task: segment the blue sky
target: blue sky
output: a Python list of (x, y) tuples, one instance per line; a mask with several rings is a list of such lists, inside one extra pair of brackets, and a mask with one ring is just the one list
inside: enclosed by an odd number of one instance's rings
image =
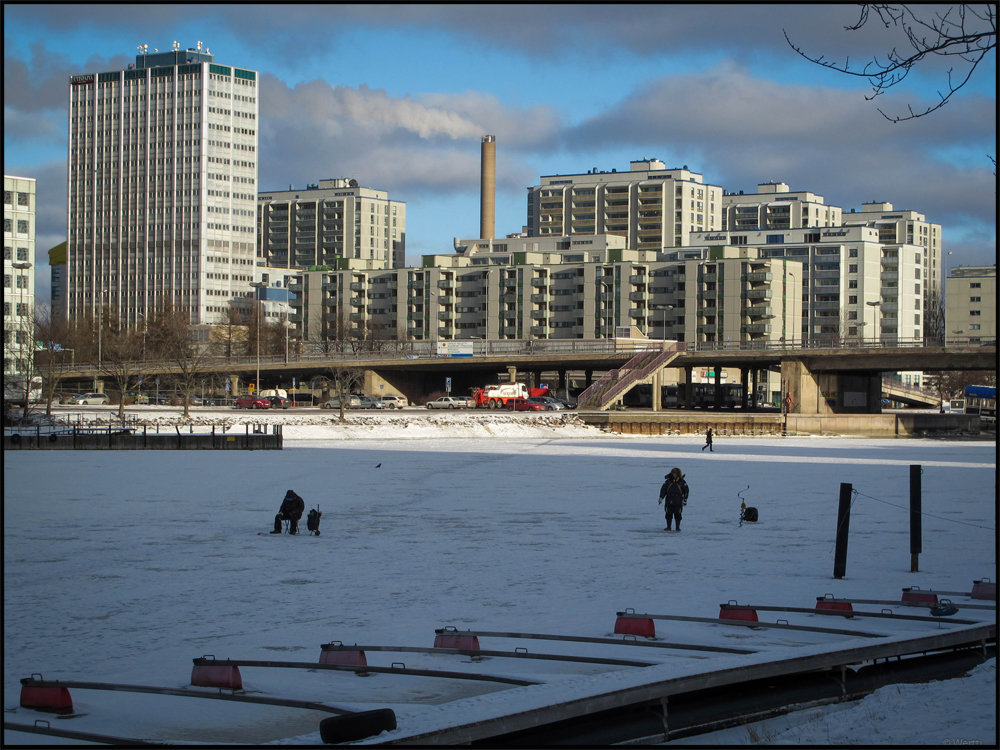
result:
[(895, 115), (929, 100), (946, 84), (946, 69), (936, 61), (911, 73), (904, 85), (871, 102), (867, 83), (806, 62), (789, 48), (784, 33), (812, 53), (859, 62), (902, 42), (875, 22), (854, 33), (843, 30), (859, 16), (855, 5), (196, 5), (4, 4), (4, 172), (38, 179), (39, 207), (37, 242), (41, 278), (47, 249), (65, 239), (66, 76), (121, 68), (133, 61), (138, 43), (167, 51), (175, 39), (184, 48), (206, 43), (218, 62), (260, 71), (260, 190), (302, 186), (328, 177), (351, 177), (407, 203), (407, 255), (413, 263), (423, 254), (451, 252), (453, 237), (474, 237), (479, 229), (479, 148), (482, 134), (497, 135), (496, 233), (517, 233), (525, 221), (525, 191), (543, 175), (628, 168), (629, 160), (658, 157), (670, 167), (688, 166), (727, 190), (753, 192), (759, 182), (777, 180), (819, 194), (848, 211), (870, 200), (886, 200), (941, 224), (952, 264), (996, 263), (996, 211), (996, 59), (990, 52), (971, 82), (944, 109), (919, 120), (894, 124), (879, 115), (876, 105)]

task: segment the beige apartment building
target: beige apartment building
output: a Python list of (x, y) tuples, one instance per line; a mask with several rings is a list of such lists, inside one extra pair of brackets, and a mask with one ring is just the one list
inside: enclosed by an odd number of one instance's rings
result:
[(668, 169), (662, 161), (655, 159), (631, 161), (629, 172), (591, 170), (585, 174), (543, 176), (539, 185), (528, 188), (526, 234), (533, 237), (557, 236), (566, 237), (609, 234), (625, 237), (627, 247), (639, 250), (657, 250), (687, 245), (690, 233), (722, 228), (722, 188), (704, 183), (702, 175), (685, 167)]
[(455, 254), (425, 256), (423, 267), (385, 271), (362, 269), (304, 271), (292, 284), (293, 321), (301, 327), (309, 341), (348, 336), (410, 341), (465, 339), (596, 339), (613, 337), (618, 328), (633, 328), (652, 338), (734, 344), (776, 342), (791, 338), (802, 326), (801, 264), (795, 260), (761, 258), (753, 248), (715, 247), (704, 259), (667, 261), (657, 251), (627, 250), (618, 235), (590, 237), (510, 238), (489, 241), (473, 240)]
[[(879, 241), (887, 245), (912, 245), (922, 248), (919, 261), (920, 269), (919, 278), (922, 282), (925, 305), (925, 309), (941, 307), (945, 270), (943, 265), (942, 236), (942, 225), (926, 221), (925, 215), (915, 211), (895, 209), (890, 202), (869, 202), (862, 204), (860, 212), (853, 209), (843, 215), (842, 222), (845, 226), (862, 225), (877, 228), (879, 235)], [(924, 330), (927, 337), (938, 337), (941, 331)]]
[(176, 41), (171, 52), (149, 51), (145, 45), (127, 69), (74, 75), (69, 78), (68, 231), (66, 278), (66, 313), (69, 320), (105, 314), (122, 326), (133, 325), (153, 310), (171, 307), (187, 314), (192, 324), (223, 323), (233, 302), (246, 302), (254, 280), (258, 150), (258, 77), (256, 71), (216, 64), (207, 48), (181, 50)]
[(847, 225), (821, 228), (698, 233), (692, 237), (692, 246), (668, 253), (667, 258), (695, 260), (709, 257), (712, 248), (720, 244), (754, 249), (761, 258), (794, 260), (802, 267), (797, 281), (802, 293), (802, 326), (793, 340), (808, 346), (833, 345), (852, 342), (917, 343), (924, 341), (927, 300), (936, 298), (940, 291), (930, 288), (924, 273), (926, 249), (918, 245), (883, 241), (884, 236), (876, 226)]
[(360, 186), (357, 180), (346, 178), (321, 180), (302, 189), (262, 192), (257, 199), (257, 239), (260, 264), (272, 267), (298, 269), (320, 266), (336, 267), (341, 260), (362, 261), (372, 268), (401, 268), (405, 263), (406, 202), (390, 200), (386, 192)]
[(722, 229), (730, 231), (769, 229), (775, 230), (814, 227), (837, 226), (841, 224), (842, 211), (840, 207), (826, 205), (823, 197), (807, 191), (792, 192), (787, 184), (780, 182), (759, 183), (757, 193), (751, 194), (724, 192), (722, 199)]
[(4, 175), (4, 287), (3, 291), (4, 313), (4, 376), (23, 375), (34, 348), (33, 331), (34, 305), (35, 259), (36, 181), (32, 178)]
[(945, 330), (945, 342), (951, 344), (978, 344), (996, 341), (997, 298), (996, 293), (996, 265), (990, 266), (961, 266), (952, 268), (946, 281)]

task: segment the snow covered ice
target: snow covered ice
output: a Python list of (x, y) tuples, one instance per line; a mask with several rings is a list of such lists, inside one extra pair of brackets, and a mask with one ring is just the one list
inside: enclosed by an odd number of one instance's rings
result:
[[(904, 586), (967, 592), (974, 578), (996, 579), (995, 443), (982, 441), (872, 440), (837, 438), (732, 438), (716, 435), (715, 453), (702, 452), (703, 436), (621, 437), (585, 427), (571, 417), (523, 419), (499, 414), (486, 421), (463, 415), (350, 417), (349, 424), (291, 413), (253, 419), (286, 423), (282, 451), (7, 451), (4, 463), (4, 704), (8, 721), (31, 721), (16, 710), (20, 678), (39, 673), (48, 678), (184, 687), (195, 656), (314, 661), (326, 642), (431, 646), (436, 627), (610, 636), (616, 611), (623, 609), (714, 617), (723, 601), (809, 606), (822, 594), (893, 600)], [(861, 702), (816, 709), (680, 743), (935, 744), (996, 741), (995, 659), (960, 680), (885, 688)], [(267, 533), (288, 487), (322, 511), (321, 536), (292, 537)], [(657, 494), (664, 475), (673, 465), (682, 468), (692, 489), (681, 534), (665, 534)], [(909, 465), (922, 465), (923, 545), (918, 574), (909, 571)], [(832, 578), (837, 504), (842, 481), (854, 486), (846, 578)], [(276, 728), (266, 742), (320, 742), (313, 721)], [(198, 710), (185, 701), (161, 723), (198, 725)], [(760, 513), (760, 523), (739, 526), (739, 491)], [(5, 732), (5, 742), (51, 744), (43, 737)], [(501, 695), (486, 685), (468, 689), (482, 704)], [(119, 724), (87, 729), (130, 736)], [(108, 699), (79, 693), (74, 704)], [(429, 707), (456, 696), (425, 696)], [(248, 668), (243, 681), (253, 690), (256, 674)], [(214, 741), (245, 741), (235, 734)]]

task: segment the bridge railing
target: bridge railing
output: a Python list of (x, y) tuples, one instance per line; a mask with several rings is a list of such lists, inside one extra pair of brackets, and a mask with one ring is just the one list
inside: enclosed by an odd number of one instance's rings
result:
[[(264, 354), (231, 356), (218, 355), (201, 358), (200, 369), (217, 370), (227, 368), (240, 372), (253, 371), (258, 363), (269, 368), (281, 364), (313, 363), (317, 360), (328, 360), (341, 362), (410, 359), (438, 359), (447, 357), (437, 352), (436, 341), (424, 342), (390, 342), (364, 350), (331, 350), (323, 345), (304, 343), (301, 351), (290, 352), (289, 356)], [(861, 340), (857, 337), (831, 338), (811, 340), (791, 339), (775, 341), (742, 341), (686, 342), (686, 352), (710, 352), (757, 351), (774, 352), (828, 349), (943, 348), (996, 347), (995, 339), (983, 340), (972, 338), (942, 340), (925, 338), (903, 339)], [(484, 357), (564, 355), (568, 354), (599, 355), (633, 354), (646, 350), (660, 350), (676, 341), (653, 339), (603, 339), (593, 340), (571, 339), (497, 340), (477, 339), (472, 341), (472, 356)], [(144, 373), (169, 372), (176, 369), (176, 363), (168, 360), (148, 360), (137, 363), (137, 370)], [(64, 374), (81, 373), (92, 374), (99, 369), (95, 363), (77, 361), (74, 367), (63, 370)]]

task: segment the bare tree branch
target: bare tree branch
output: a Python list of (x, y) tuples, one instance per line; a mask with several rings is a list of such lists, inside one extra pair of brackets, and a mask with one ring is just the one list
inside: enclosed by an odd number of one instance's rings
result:
[(891, 115), (878, 108), (882, 116), (894, 123), (922, 117), (941, 108), (969, 82), (979, 65), (996, 44), (996, 5), (953, 5), (944, 12), (933, 13), (926, 7), (917, 5), (918, 11), (905, 4), (863, 4), (857, 22), (844, 28), (850, 31), (859, 30), (877, 17), (886, 29), (901, 29), (913, 52), (900, 52), (894, 47), (883, 57), (876, 56), (860, 67), (853, 65), (848, 57), (843, 63), (831, 61), (822, 55), (810, 55), (793, 42), (786, 29), (784, 34), (788, 44), (797, 54), (814, 63), (847, 75), (867, 79), (873, 91), (865, 99), (871, 101), (903, 82), (914, 67), (933, 56), (955, 58), (955, 64), (946, 73), (947, 87), (936, 92), (937, 101), (918, 110), (907, 104), (908, 115)]

